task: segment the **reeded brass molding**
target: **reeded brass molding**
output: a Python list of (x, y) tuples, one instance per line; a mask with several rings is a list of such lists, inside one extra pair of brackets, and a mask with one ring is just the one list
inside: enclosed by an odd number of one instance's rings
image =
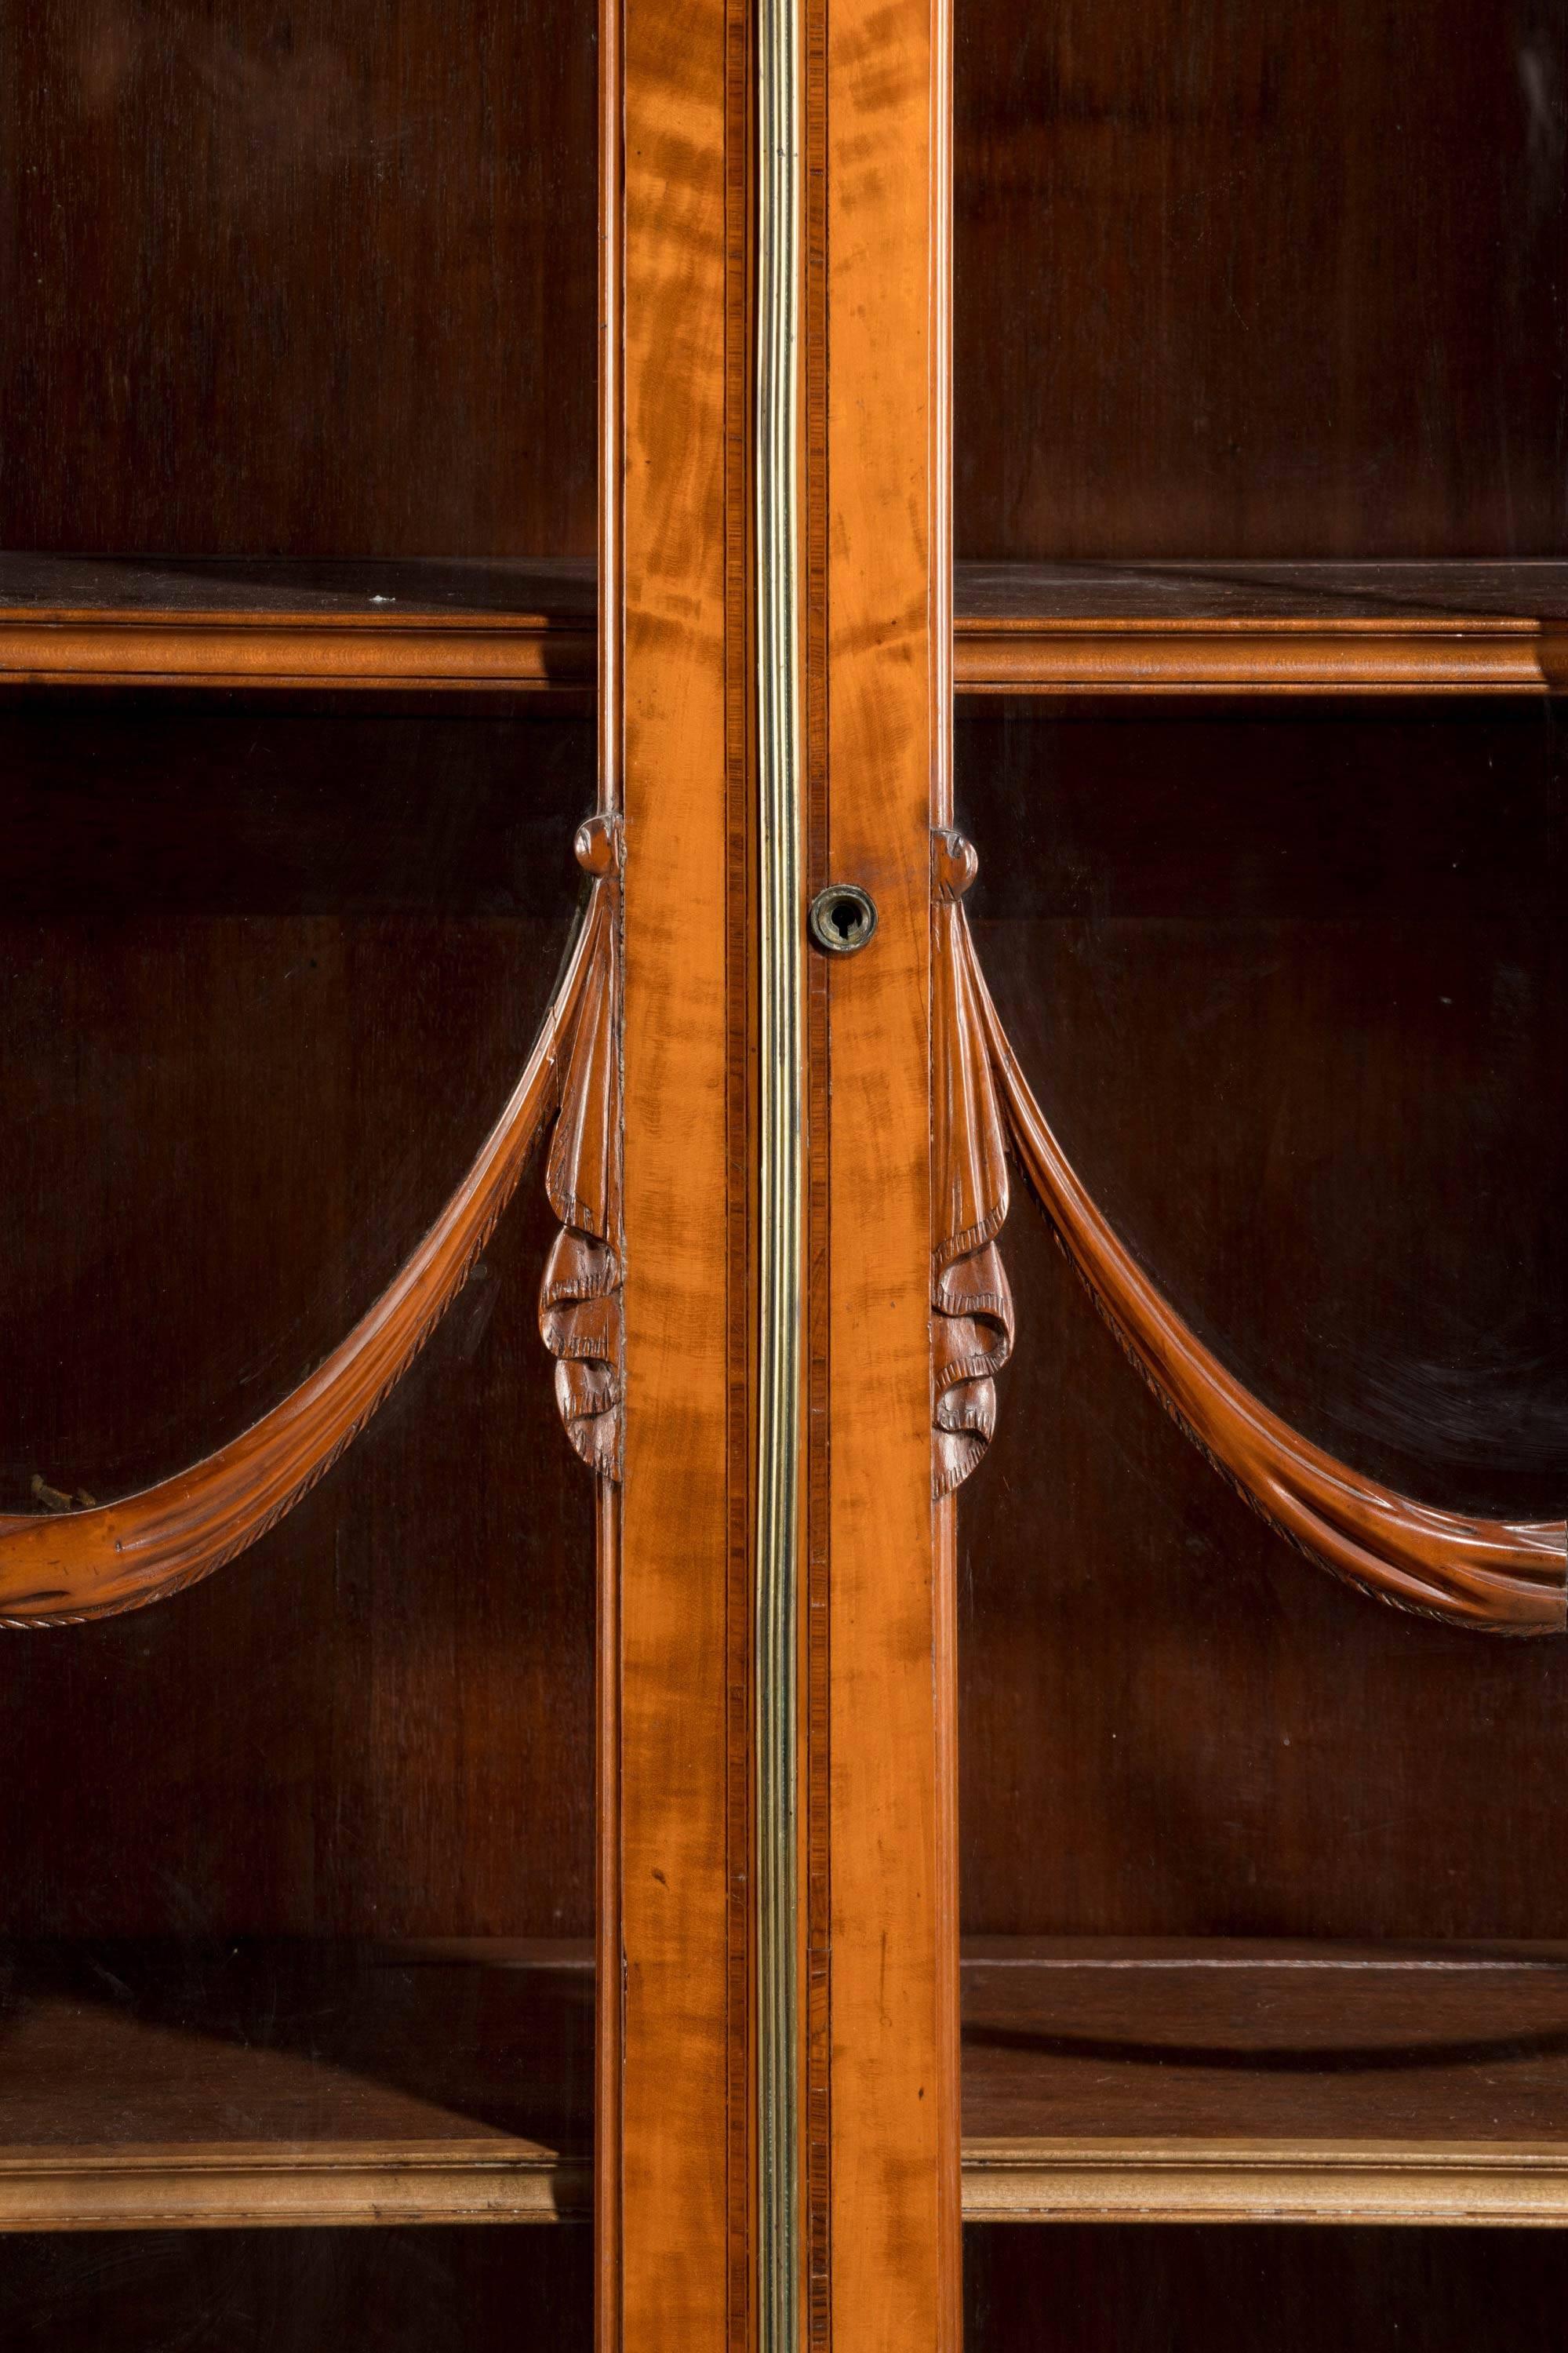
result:
[(801, 121), (800, 0), (759, 0), (757, 36), (757, 377), (756, 448), (759, 1141), (755, 1682), (757, 1858), (758, 2337), (760, 2353), (797, 2353), (800, 2308), (798, 1741), (799, 1556), (803, 1207), (803, 871), (800, 795), (798, 390), (800, 320)]

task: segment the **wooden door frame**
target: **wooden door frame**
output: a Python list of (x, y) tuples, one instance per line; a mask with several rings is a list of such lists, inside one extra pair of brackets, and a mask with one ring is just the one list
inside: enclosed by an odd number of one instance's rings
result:
[[(762, 1002), (755, 918), (764, 840), (758, 798), (759, 421), (754, 413), (757, 64), (766, 32), (799, 46), (796, 809), (804, 888), (797, 913), (802, 1238), (792, 1595), (797, 1772), (795, 2179), (791, 2330), (798, 2347), (957, 2352), (959, 2263), (950, 1507), (931, 1504), (929, 827), (946, 818), (950, 698), (947, 280), (948, 37), (945, 0), (603, 0), (602, 766), (624, 835), (626, 1482), (602, 1550), (599, 2348), (767, 2348), (759, 2283), (755, 1779), (759, 1685), (756, 1365), (778, 1335), (759, 1327), (756, 1198)], [(863, 884), (880, 919), (865, 953), (833, 960), (803, 947), (806, 897), (832, 879)]]

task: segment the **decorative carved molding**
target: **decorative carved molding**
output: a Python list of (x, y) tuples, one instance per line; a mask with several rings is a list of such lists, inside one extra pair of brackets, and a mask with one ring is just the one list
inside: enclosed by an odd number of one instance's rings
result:
[(1012, 1299), (996, 1239), (1009, 1212), (1009, 1187), (1003, 1124), (998, 1105), (976, 980), (979, 975), (961, 902), (979, 868), (973, 846), (957, 830), (936, 829), (932, 841), (933, 1193), (937, 1241), (933, 1252), (933, 1494), (938, 1500), (953, 1492), (978, 1466), (995, 1430), (997, 1409), (995, 1377), (1010, 1356), (1013, 1334)]
[(615, 820), (597, 816), (579, 830), (576, 851), (596, 886), (564, 975), (520, 1080), (471, 1167), (426, 1236), (381, 1296), (317, 1370), (257, 1422), (212, 1455), (153, 1487), (111, 1504), (0, 1517), (0, 1628), (64, 1625), (122, 1613), (169, 1597), (223, 1567), (274, 1526), (314, 1486), (357, 1436), (417, 1356), (477, 1263), (545, 1126), (561, 1113), (546, 1180), (562, 1227), (546, 1271), (540, 1311), (545, 1340), (557, 1358), (557, 1391), (572, 1445), (595, 1470), (617, 1477), (620, 1454), (620, 1153), (617, 1013), (619, 866)]
[(568, 1439), (580, 1458), (599, 1475), (619, 1482), (621, 1466), (623, 1345), (621, 1088), (618, 1027), (620, 829), (615, 819), (599, 814), (584, 824), (577, 836), (576, 855), (595, 883), (583, 997), (567, 1060), (546, 1176), (548, 1198), (562, 1224), (546, 1267), (540, 1295), (540, 1331), (556, 1359), (556, 1400)]
[[(985, 1133), (985, 1112), (999, 1097), (1019, 1160), (1052, 1227), (1124, 1351), (1181, 1428), (1246, 1501), (1297, 1548), (1348, 1582), (1393, 1606), (1476, 1629), (1517, 1635), (1559, 1632), (1568, 1621), (1568, 1524), (1485, 1520), (1431, 1509), (1364, 1477), (1306, 1440), (1258, 1400), (1198, 1339), (1126, 1249), (1088, 1195), (1039, 1108), (991, 999), (958, 897), (975, 870), (960, 837), (948, 837), (944, 856), (958, 875), (934, 986), (938, 1050), (936, 1123), (940, 1171), (943, 1133)], [(977, 1060), (987, 1069), (983, 1086), (966, 1073)], [(944, 1231), (958, 1222), (943, 1191)]]

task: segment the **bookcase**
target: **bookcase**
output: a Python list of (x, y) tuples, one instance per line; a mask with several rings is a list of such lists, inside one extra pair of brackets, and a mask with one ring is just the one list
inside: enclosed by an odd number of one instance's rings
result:
[(1568, 845), (1568, 10), (1561, 1), (947, 0), (15, 0), (0, 13), (0, 2343), (95, 2353), (423, 2353), (536, 2343), (567, 2353), (1239, 2353), (1552, 2343), (1568, 2282), (1568, 1883), (1564, 1874), (1568, 1117), (1561, 906)]

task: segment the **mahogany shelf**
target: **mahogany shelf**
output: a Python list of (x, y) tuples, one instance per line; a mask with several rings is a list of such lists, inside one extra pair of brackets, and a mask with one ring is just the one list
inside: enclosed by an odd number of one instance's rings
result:
[[(955, 681), (959, 694), (1552, 692), (1568, 691), (1568, 564), (1529, 559), (1516, 563), (959, 564), (955, 579)], [(539, 691), (581, 694), (596, 676), (594, 566), (589, 559), (318, 563), (0, 555), (0, 682)]]
[(433, 689), (582, 691), (596, 677), (595, 584), (592, 560), (284, 563), (56, 557), (0, 555), (0, 681), (10, 683)]
[(363, 2223), (547, 2222), (588, 2214), (590, 2201), (594, 1985), (591, 1945), (484, 1941), (377, 1945), (278, 1942), (11, 1945), (0, 1958), (0, 2230), (12, 2232)]
[(955, 681), (959, 693), (1541, 693), (1568, 690), (1568, 564), (1532, 560), (1513, 563), (1466, 562), (1150, 564), (959, 564), (955, 582)]
[(1380, 1946), (984, 1938), (965, 1944), (963, 1957), (963, 2209), (966, 2221), (1561, 2224), (1568, 2220), (1568, 1944)]

